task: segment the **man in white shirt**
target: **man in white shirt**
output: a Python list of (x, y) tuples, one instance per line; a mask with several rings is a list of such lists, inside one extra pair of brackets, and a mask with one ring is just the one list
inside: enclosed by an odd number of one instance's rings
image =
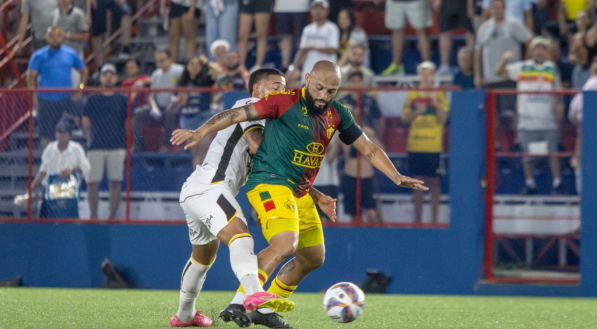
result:
[[(168, 152), (170, 145), (169, 139), (172, 132), (176, 127), (178, 123), (178, 112), (167, 112), (166, 109), (171, 102), (172, 92), (159, 92), (149, 94), (149, 100), (151, 107), (150, 111), (145, 110), (134, 114), (133, 119), (133, 136), (140, 144), (143, 137), (143, 122), (151, 117), (158, 119), (164, 118), (163, 122), (164, 126), (164, 138), (161, 152)], [(175, 64), (168, 49), (155, 52), (155, 57), (157, 69), (151, 74), (151, 88), (175, 88), (180, 77), (184, 70), (184, 66), (179, 64)]]
[(327, 60), (333, 62), (337, 62), (337, 51), (339, 47), (339, 28), (333, 23), (328, 20), (329, 10), (329, 4), (328, 0), (316, 0), (311, 3), (311, 9), (310, 11), (313, 22), (305, 27), (302, 33), (299, 50), (295, 56), (294, 63), (289, 67), (288, 80), (294, 81), (300, 67), (301, 71), (301, 82), (304, 82), (305, 74), (310, 72), (314, 65), (317, 61)]
[[(518, 132), (518, 140), (524, 152), (532, 154), (550, 154), (558, 152), (560, 137), (558, 126), (562, 119), (564, 110), (561, 97), (547, 94), (536, 94), (522, 93), (517, 96)], [(544, 91), (557, 90), (561, 89), (561, 82), (556, 64), (548, 60), (550, 40), (543, 37), (536, 37), (531, 41), (530, 48), (532, 59), (508, 64), (515, 54), (506, 51), (495, 69), (496, 74), (507, 77), (512, 80), (517, 82), (517, 89), (522, 92)], [(526, 187), (523, 194), (536, 194), (536, 186), (534, 176), (533, 158), (525, 158), (523, 163)], [(560, 159), (550, 155), (549, 163), (553, 179), (553, 186), (554, 192), (559, 192), (561, 185)]]
[(82, 177), (86, 179), (90, 171), (90, 164), (81, 145), (78, 143), (70, 140), (71, 136), (71, 127), (66, 122), (62, 121), (56, 127), (56, 140), (49, 143), (43, 151), (41, 165), (37, 174), (32, 184), (32, 190), (41, 185), (47, 186), (47, 177), (51, 175), (59, 175), (65, 178), (69, 177), (76, 172)]

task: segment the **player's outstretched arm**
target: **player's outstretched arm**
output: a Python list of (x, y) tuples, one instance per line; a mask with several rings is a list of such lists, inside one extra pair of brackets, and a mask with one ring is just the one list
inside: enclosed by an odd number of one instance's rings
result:
[(184, 148), (185, 150), (196, 145), (206, 136), (212, 133), (220, 131), (230, 126), (241, 122), (257, 120), (261, 119), (253, 104), (248, 104), (241, 107), (223, 111), (217, 114), (195, 131), (179, 129), (174, 131), (170, 140), (173, 145), (180, 145), (186, 141), (190, 141)]
[(336, 211), (336, 201), (338, 200), (324, 194), (313, 187), (309, 188), (309, 195), (311, 196), (315, 203), (319, 205), (321, 210), (325, 213), (332, 222), (335, 222), (337, 218)]
[(388, 177), (396, 184), (402, 187), (425, 191), (429, 189), (424, 186), (424, 182), (400, 174), (396, 169), (384, 151), (377, 145), (370, 140), (364, 132), (352, 145), (363, 155), (364, 155), (367, 160), (371, 162), (372, 165), (383, 173)]

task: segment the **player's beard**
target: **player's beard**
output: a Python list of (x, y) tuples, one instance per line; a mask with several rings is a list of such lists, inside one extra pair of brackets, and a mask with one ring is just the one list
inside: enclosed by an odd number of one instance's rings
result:
[[(307, 107), (310, 111), (311, 112), (320, 115), (322, 114), (328, 109), (330, 102), (328, 102), (323, 99), (314, 99), (310, 93), (309, 90), (309, 85), (307, 85), (305, 89), (305, 94)], [(325, 103), (323, 107), (319, 107), (314, 103), (317, 101), (323, 102)]]

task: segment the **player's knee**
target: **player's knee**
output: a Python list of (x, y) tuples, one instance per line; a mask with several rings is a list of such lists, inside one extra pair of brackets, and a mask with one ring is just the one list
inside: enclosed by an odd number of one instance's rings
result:
[(293, 243), (293, 241), (278, 241), (277, 243), (273, 243), (270, 247), (276, 251), (276, 257), (280, 262), (284, 260), (290, 256), (294, 254), (297, 246), (297, 242)]

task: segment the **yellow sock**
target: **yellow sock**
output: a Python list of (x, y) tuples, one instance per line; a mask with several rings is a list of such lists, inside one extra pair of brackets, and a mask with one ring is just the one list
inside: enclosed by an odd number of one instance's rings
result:
[(279, 295), (286, 298), (290, 297), (292, 293), (296, 290), (297, 286), (290, 286), (283, 283), (276, 277), (273, 281), (269, 289), (268, 288), (268, 292)]
[[(267, 273), (260, 269), (258, 269), (258, 275), (261, 286), (264, 286), (268, 279), (268, 277)], [(244, 295), (245, 291), (241, 284), (237, 290), (237, 292), (243, 293)]]

